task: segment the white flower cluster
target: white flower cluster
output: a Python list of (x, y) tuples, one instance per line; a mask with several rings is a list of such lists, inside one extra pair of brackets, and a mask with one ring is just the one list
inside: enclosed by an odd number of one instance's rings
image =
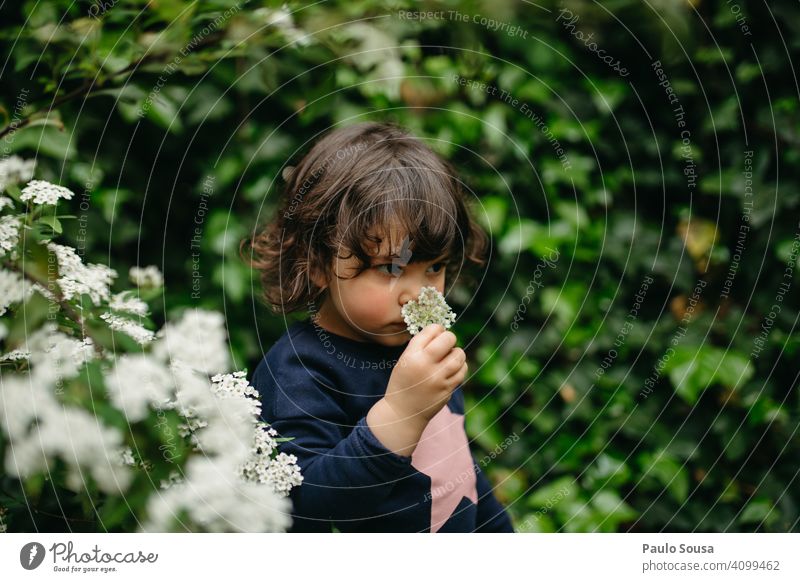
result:
[(30, 357), (30, 352), (26, 350), (15, 349), (11, 351), (0, 356), (0, 362), (9, 361), (9, 362), (14, 361), (28, 360)]
[[(169, 531), (175, 519), (184, 512), (190, 523), (187, 527), (197, 526), (206, 531), (244, 531), (251, 532), (284, 531), (291, 523), (288, 513), (291, 505), (284, 500), (291, 488), (302, 483), (302, 478), (294, 456), (281, 453), (273, 460), (275, 430), (267, 432), (268, 425), (258, 420), (260, 409), (257, 391), (248, 384), (243, 371), (215, 375), (209, 387), (207, 378), (178, 360), (171, 368), (178, 385), (176, 400), (170, 404), (183, 416), (194, 421), (191, 440), (203, 457), (194, 456), (188, 461), (185, 478), (173, 473), (167, 482), (160, 483), (167, 493), (151, 497), (148, 503), (149, 522), (143, 527), (144, 531)], [(246, 504), (242, 497), (251, 497)], [(250, 508), (244, 512), (243, 504)]]
[(55, 205), (59, 199), (63, 199), (70, 200), (75, 194), (67, 188), (53, 184), (43, 180), (32, 180), (21, 190), (20, 199), (23, 201), (31, 201), (35, 204), (48, 205)]
[(174, 524), (183, 513), (190, 523), (177, 522), (190, 532), (196, 529), (211, 532), (235, 531), (252, 533), (285, 531), (291, 524), (290, 501), (277, 495), (268, 487), (243, 480), (229, 472), (227, 466), (221, 466), (212, 459), (195, 456), (186, 463), (185, 480), (179, 484), (170, 486), (165, 491), (151, 496), (148, 502), (148, 520), (140, 530), (144, 532), (161, 532), (175, 530)]
[(262, 19), (267, 25), (275, 27), (282, 32), (285, 38), (291, 43), (302, 46), (306, 46), (311, 43), (311, 39), (308, 34), (297, 28), (293, 20), (291, 11), (287, 5), (283, 4), (282, 8), (260, 8), (254, 11), (254, 16)]
[(64, 379), (68, 379), (77, 375), (81, 367), (96, 356), (93, 343), (90, 338), (76, 339), (58, 331), (55, 323), (49, 322), (38, 330), (27, 337), (21, 349), (28, 353), (30, 362), (34, 367), (34, 375), (37, 380), (47, 384), (60, 384)]
[(76, 492), (86, 490), (84, 471), (92, 476), (101, 490), (113, 494), (125, 491), (131, 480), (131, 474), (122, 462), (120, 454), (123, 448), (123, 435), (116, 429), (105, 426), (92, 414), (82, 408), (61, 405), (54, 397), (50, 386), (34, 375), (11, 376), (5, 374), (0, 380), (3, 393), (0, 421), (9, 437), (9, 447), (5, 457), (5, 472), (21, 479), (50, 470), (53, 458), (59, 456), (68, 466), (66, 485)]
[(241, 398), (246, 400), (250, 407), (250, 414), (256, 416), (260, 416), (261, 412), (261, 405), (258, 392), (247, 382), (245, 371), (238, 371), (231, 374), (218, 374), (212, 377), (212, 393), (219, 398)]
[[(180, 361), (173, 361), (170, 368), (177, 381), (176, 399), (170, 405), (192, 424), (181, 427), (184, 434), (191, 436), (191, 441), (199, 451), (207, 455), (217, 455), (231, 465), (232, 470), (247, 459), (252, 438), (253, 425), (258, 420), (254, 413), (253, 399), (248, 396), (240, 396), (214, 387), (215, 381), (210, 382), (206, 375), (193, 369)], [(260, 402), (258, 406), (256, 414), (260, 413)]]
[(451, 310), (444, 297), (434, 286), (422, 287), (418, 300), (411, 300), (402, 307), (401, 312), (410, 334), (415, 335), (428, 325), (435, 324), (440, 324), (449, 330), (456, 318), (456, 314)]
[(112, 402), (125, 416), (129, 422), (139, 422), (148, 416), (150, 405), (160, 409), (172, 397), (173, 389), (172, 377), (166, 366), (154, 359), (144, 354), (128, 354), (120, 357), (112, 368), (105, 376), (105, 384)]
[(0, 218), (0, 257), (13, 249), (14, 249), (18, 242), (19, 238), (19, 231), (21, 223), (20, 219), (16, 216), (4, 216)]
[(7, 207), (11, 208), (15, 207), (12, 199), (6, 196), (0, 196), (0, 211)]
[(58, 331), (55, 324), (48, 323), (27, 338), (24, 348), (16, 351), (28, 355), (32, 369), (21, 375), (0, 374), (0, 423), (8, 438), (8, 450), (5, 457), (5, 471), (21, 479), (49, 470), (53, 459), (57, 457), (62, 459), (68, 467), (66, 486), (77, 492), (85, 491), (85, 474), (91, 475), (100, 489), (108, 493), (117, 494), (125, 490), (132, 478), (122, 462), (123, 436), (119, 430), (105, 426), (92, 414), (82, 408), (62, 404), (56, 396), (58, 387), (67, 379), (76, 376), (85, 362), (95, 357), (91, 340), (78, 340)]
[[(141, 345), (150, 344), (155, 338), (155, 333), (129, 318), (114, 313), (106, 312), (99, 316), (108, 324), (110, 329), (121, 332), (131, 337)], [(148, 315), (149, 309), (147, 303), (137, 297), (130, 291), (126, 290), (111, 297), (109, 307), (114, 311), (143, 317)]]
[[(219, 408), (215, 392), (234, 391), (250, 395), (254, 394), (239, 386), (241, 375), (229, 379), (215, 376), (226, 387), (215, 389), (209, 379), (205, 368), (227, 365), (227, 344), (223, 318), (220, 313), (191, 308), (176, 322), (166, 324), (157, 334), (161, 339), (155, 343), (151, 354), (125, 355), (119, 358), (106, 378), (111, 399), (131, 423), (147, 417), (147, 407), (151, 405), (156, 409), (175, 408), (183, 417), (196, 421), (181, 436), (189, 435), (196, 429), (207, 425), (207, 418)], [(100, 315), (112, 328), (116, 325), (113, 313)], [(254, 413), (250, 404), (247, 411), (251, 418)], [(203, 365), (202, 358), (209, 359), (209, 366)], [(137, 325), (132, 321), (119, 317), (131, 325)], [(224, 359), (215, 354), (225, 354)]]
[(155, 333), (136, 322), (125, 317), (106, 312), (100, 315), (100, 318), (106, 322), (110, 329), (124, 333), (129, 336), (142, 345), (152, 342), (155, 337)]
[(114, 295), (109, 302), (109, 306), (112, 310), (142, 316), (147, 316), (149, 312), (149, 308), (146, 302), (137, 297), (130, 291), (124, 291)]
[(110, 294), (110, 286), (117, 275), (116, 271), (104, 265), (98, 264), (84, 264), (73, 248), (50, 242), (46, 246), (57, 255), (60, 276), (57, 281), (65, 299), (69, 300), (82, 294), (88, 294), (95, 305), (99, 305), (103, 301), (108, 301)]
[(157, 334), (158, 340), (153, 347), (153, 353), (165, 361), (180, 361), (196, 370), (208, 375), (222, 373), (229, 368), (229, 358), (224, 317), (221, 313), (192, 308), (186, 311), (181, 319), (176, 323), (167, 323)]
[(151, 265), (143, 268), (135, 266), (130, 268), (129, 277), (132, 282), (139, 287), (152, 287), (157, 288), (163, 286), (163, 276), (157, 267)]
[(28, 182), (33, 176), (36, 164), (36, 160), (24, 160), (15, 154), (0, 161), (0, 191), (4, 190), (11, 185), (23, 182)]
[(197, 450), (207, 456), (214, 456), (221, 462), (229, 466), (232, 473), (241, 463), (245, 462), (249, 453), (249, 446), (253, 431), (252, 424), (254, 419), (249, 414), (249, 407), (245, 401), (237, 399), (232, 399), (216, 403), (216, 409), (213, 414), (205, 416), (207, 426), (193, 433), (191, 439)]
[(288, 455), (282, 451), (273, 460), (271, 457), (273, 452), (278, 447), (274, 437), (278, 435), (276, 430), (265, 423), (259, 422), (256, 428), (254, 442), (250, 455), (250, 459), (239, 468), (239, 475), (246, 480), (268, 485), (278, 494), (282, 496), (288, 496), (291, 489), (301, 484), (303, 480), (295, 455)]
[(85, 362), (92, 360), (95, 356), (94, 344), (90, 338), (79, 340), (58, 331), (55, 323), (49, 322), (26, 337), (22, 346), (0, 356), (0, 361), (15, 361), (26, 360), (34, 366), (33, 373), (34, 379), (45, 384), (60, 384), (62, 380), (74, 377)]
[(20, 275), (15, 272), (0, 268), (0, 315), (4, 314), (9, 306), (14, 303), (25, 301), (29, 298), (34, 288)]

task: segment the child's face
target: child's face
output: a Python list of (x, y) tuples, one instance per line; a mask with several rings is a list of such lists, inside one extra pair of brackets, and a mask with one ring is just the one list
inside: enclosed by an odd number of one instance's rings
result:
[[(390, 346), (402, 345), (411, 339), (401, 313), (401, 309), (405, 303), (418, 297), (422, 287), (432, 286), (444, 294), (446, 255), (426, 262), (412, 263), (413, 251), (403, 250), (404, 239), (395, 232), (391, 238), (395, 246), (390, 249), (388, 237), (383, 237), (380, 248), (373, 248), (372, 266), (353, 278), (358, 262), (354, 256), (346, 259), (335, 258), (334, 271), (346, 279), (334, 277), (328, 283), (330, 292), (317, 317), (317, 324), (334, 333), (359, 341), (372, 342)], [(393, 252), (401, 256), (393, 258), (388, 256)]]

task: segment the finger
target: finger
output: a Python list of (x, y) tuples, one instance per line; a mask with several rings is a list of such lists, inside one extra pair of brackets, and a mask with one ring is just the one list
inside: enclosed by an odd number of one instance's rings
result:
[(451, 352), (445, 359), (442, 364), (444, 372), (446, 378), (451, 376), (460, 370), (466, 360), (466, 356), (463, 350), (459, 348), (454, 348)]
[(446, 330), (441, 324), (431, 324), (426, 326), (409, 341), (409, 347), (413, 347), (413, 349), (424, 349), (432, 340)]
[(466, 361), (464, 363), (458, 371), (450, 377), (446, 378), (446, 382), (454, 384), (454, 389), (463, 382), (466, 377), (468, 370), (468, 365)]
[(457, 339), (454, 333), (450, 331), (445, 331), (430, 341), (424, 350), (433, 358), (435, 362), (440, 362), (451, 353), (452, 348), (455, 346)]

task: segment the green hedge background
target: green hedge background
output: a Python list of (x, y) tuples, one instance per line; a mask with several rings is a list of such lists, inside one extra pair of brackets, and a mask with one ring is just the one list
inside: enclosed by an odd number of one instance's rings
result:
[(520, 531), (798, 531), (798, 306), (800, 223), (798, 82), (794, 64), (800, 56), (800, 8), (794, 2), (716, 1), (421, 2), (357, 0), (289, 4), (283, 20), (274, 1), (26, 1), (1, 8), (0, 154), (38, 159), (37, 176), (70, 187), (79, 195), (60, 211), (79, 217), (63, 221), (65, 239), (84, 252), (84, 261), (103, 262), (124, 273), (133, 265), (157, 264), (164, 272), (166, 292), (155, 307), (154, 322), (186, 304), (225, 312), (237, 366), (251, 371), (288, 324), (260, 303), (258, 279), (238, 257), (239, 241), (276, 211), (283, 166), (296, 162), (318, 135), (337, 124), (386, 119), (405, 125), (453, 162), (474, 194), (476, 214), (492, 237), (492, 259), (477, 288), (456, 287), (450, 298), (460, 318), (454, 329), (470, 357), (466, 420), (473, 448)]

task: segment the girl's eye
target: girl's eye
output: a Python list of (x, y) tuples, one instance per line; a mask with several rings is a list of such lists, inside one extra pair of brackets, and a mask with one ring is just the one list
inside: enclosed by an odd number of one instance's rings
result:
[[(397, 264), (392, 264), (386, 263), (388, 264), (382, 264), (375, 267), (377, 269), (381, 272), (388, 275), (397, 276), (402, 272), (402, 267)], [(380, 270), (386, 268), (388, 269), (386, 271)]]
[(443, 270), (447, 264), (444, 262), (438, 262), (433, 264), (430, 268), (433, 269), (433, 268), (438, 266), (440, 268), (434, 272), (434, 274), (438, 274), (442, 272), (442, 268)]
[[(403, 269), (402, 265), (387, 263), (385, 264), (377, 265), (375, 268), (385, 275), (396, 276), (401, 276)], [(437, 275), (441, 273), (447, 263), (443, 262), (438, 262), (431, 265), (429, 269), (429, 274)], [(430, 271), (431, 268), (434, 271)]]

